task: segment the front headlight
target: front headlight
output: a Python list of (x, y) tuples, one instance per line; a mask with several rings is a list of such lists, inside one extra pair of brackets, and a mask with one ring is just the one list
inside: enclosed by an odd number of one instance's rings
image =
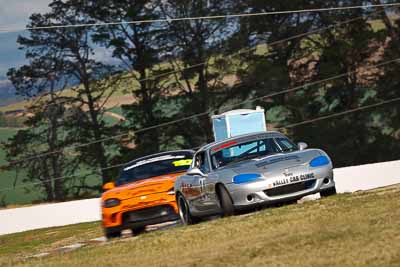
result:
[(328, 157), (324, 156), (320, 156), (318, 157), (317, 157), (312, 160), (311, 161), (309, 165), (312, 167), (318, 167), (328, 165), (330, 163), (330, 159), (329, 161)]
[(115, 207), (119, 205), (120, 205), (120, 201), (119, 199), (111, 198), (113, 199), (108, 199), (104, 201), (104, 207), (106, 208), (110, 208)]

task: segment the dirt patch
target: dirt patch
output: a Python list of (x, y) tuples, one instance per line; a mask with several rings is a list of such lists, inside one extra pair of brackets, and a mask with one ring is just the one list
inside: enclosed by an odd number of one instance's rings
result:
[(108, 109), (114, 108), (115, 107), (119, 107), (123, 105), (127, 105), (135, 103), (138, 100), (135, 98), (130, 94), (128, 95), (127, 95), (111, 97), (107, 103), (105, 104), (105, 108)]

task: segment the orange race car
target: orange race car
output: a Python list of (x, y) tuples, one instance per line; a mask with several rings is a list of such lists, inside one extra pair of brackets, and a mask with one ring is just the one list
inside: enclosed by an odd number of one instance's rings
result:
[(175, 178), (185, 173), (191, 164), (194, 152), (190, 150), (182, 150), (157, 154), (137, 159), (125, 165), (115, 183), (108, 183), (103, 186), (104, 192), (102, 196), (102, 222), (105, 234), (107, 238), (119, 237), (123, 229), (131, 229), (135, 234), (144, 231), (146, 225), (156, 224), (179, 219), (177, 206), (174, 191)]

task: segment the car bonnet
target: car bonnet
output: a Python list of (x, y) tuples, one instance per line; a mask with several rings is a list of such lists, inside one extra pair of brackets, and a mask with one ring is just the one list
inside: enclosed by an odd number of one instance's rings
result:
[(292, 152), (290, 153), (281, 153), (249, 160), (247, 160), (231, 165), (226, 166), (224, 169), (229, 169), (238, 174), (249, 173), (270, 173), (281, 172), (289, 168), (302, 168), (308, 170), (309, 166), (309, 162), (316, 157), (322, 155), (322, 151), (315, 149), (311, 149), (309, 150)]

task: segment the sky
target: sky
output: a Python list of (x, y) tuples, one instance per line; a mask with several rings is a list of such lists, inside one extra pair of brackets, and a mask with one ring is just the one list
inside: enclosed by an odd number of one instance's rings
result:
[[(14, 27), (18, 27), (25, 26), (28, 22), (31, 14), (45, 12), (48, 10), (48, 6), (51, 1), (52, 0), (0, 0), (0, 29), (8, 29)], [(18, 33), (0, 33), (0, 81), (4, 80), (8, 69), (12, 67), (17, 67), (21, 65), (25, 62), (24, 57), (24, 53), (18, 49), (18, 45), (16, 42), (18, 35), (23, 32)]]

